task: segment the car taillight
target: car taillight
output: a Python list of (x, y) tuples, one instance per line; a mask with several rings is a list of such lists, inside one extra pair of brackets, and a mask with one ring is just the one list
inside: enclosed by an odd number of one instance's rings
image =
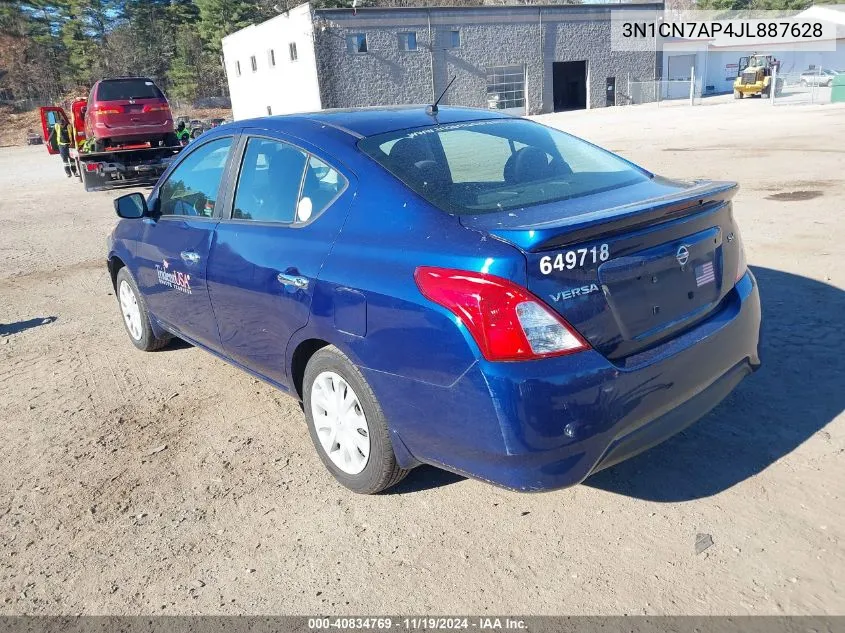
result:
[(89, 172), (93, 172), (98, 171), (101, 165), (101, 163), (86, 163), (86, 171)]
[(170, 109), (168, 104), (160, 105), (155, 105), (149, 104), (144, 106), (142, 110), (144, 113), (153, 112), (169, 111)]
[(117, 105), (112, 105), (108, 106), (102, 106), (94, 110), (94, 114), (98, 115), (121, 114), (125, 112), (123, 106)]
[(527, 290), (505, 279), (489, 274), (433, 267), (418, 267), (414, 275), (417, 286), (425, 297), (451, 311), (467, 327), (485, 358), (492, 361), (510, 361), (535, 359), (568, 354), (588, 349), (588, 345), (574, 329)]

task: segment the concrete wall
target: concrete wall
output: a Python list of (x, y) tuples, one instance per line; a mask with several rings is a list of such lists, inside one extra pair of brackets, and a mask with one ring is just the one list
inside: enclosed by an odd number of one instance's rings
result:
[[(245, 28), (227, 37), (222, 40), (224, 60), (232, 104), (233, 116), (236, 120), (268, 115), (268, 106), (272, 114), (281, 114), (319, 110), (321, 105), (313, 36), (313, 28), (310, 5), (305, 4), (265, 22)], [(290, 58), (289, 45), (296, 42), (297, 58), (294, 62)], [(257, 70), (252, 72), (250, 59), (254, 55), (257, 63)], [(271, 65), (269, 51), (274, 50), (275, 66)], [(239, 61), (241, 73), (238, 77), (236, 66)]]
[[(422, 11), (404, 11), (391, 11), (390, 19), (366, 17), (365, 11), (358, 12), (360, 17), (353, 18), (350, 11), (339, 12), (339, 17), (332, 12), (318, 11), (315, 23), (315, 40), (321, 99), (324, 108), (366, 106), (370, 105), (423, 103), (432, 100), (432, 69), (427, 14)], [(354, 54), (347, 51), (346, 35), (365, 32), (367, 39), (368, 53)], [(399, 51), (398, 34), (404, 31), (416, 32), (417, 51)]]
[[(335, 107), (428, 102), (442, 91), (452, 76), (457, 77), (443, 103), (487, 107), (487, 67), (523, 64), (526, 72), (526, 107), (528, 114), (553, 110), (552, 68), (555, 61), (587, 61), (588, 88), (587, 107), (604, 107), (606, 78), (615, 76), (619, 87), (631, 76), (633, 80), (651, 80), (659, 70), (659, 53), (654, 51), (616, 52), (610, 50), (610, 11), (632, 8), (639, 11), (663, 5), (574, 5), (561, 7), (489, 7), (456, 9), (408, 10), (363, 9), (355, 17), (349, 10), (317, 10), (315, 39), (323, 107)], [(352, 33), (367, 33), (369, 53), (353, 54), (347, 53), (346, 36)], [(416, 52), (398, 51), (398, 32), (416, 31), (418, 47)], [(460, 31), (460, 48), (451, 48), (449, 40), (452, 29)]]
[[(660, 53), (654, 50), (636, 51), (611, 51), (611, 33), (610, 10), (623, 10), (626, 5), (614, 5), (598, 8), (576, 7), (571, 8), (555, 7), (544, 9), (543, 18), (545, 35), (544, 48), (544, 75), (545, 79), (543, 111), (548, 112), (553, 110), (553, 63), (557, 61), (572, 61), (587, 60), (587, 73), (588, 79), (587, 108), (606, 106), (605, 90), (607, 77), (616, 77), (617, 91), (624, 92), (628, 77), (632, 82), (653, 80), (660, 72)], [(643, 5), (630, 5), (634, 10), (643, 11)]]

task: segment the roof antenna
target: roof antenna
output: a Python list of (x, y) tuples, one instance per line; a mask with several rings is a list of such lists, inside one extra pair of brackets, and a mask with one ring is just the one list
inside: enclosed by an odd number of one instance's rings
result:
[(438, 104), (442, 99), (455, 80), (457, 75), (453, 75), (452, 79), (434, 103), (426, 107), (427, 114), (432, 115), (436, 115), (438, 112)]

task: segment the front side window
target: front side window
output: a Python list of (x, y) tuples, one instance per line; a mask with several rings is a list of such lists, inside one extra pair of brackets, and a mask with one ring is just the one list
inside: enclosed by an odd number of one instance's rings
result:
[(232, 140), (228, 137), (215, 140), (198, 147), (177, 166), (159, 190), (159, 210), (162, 216), (187, 216), (212, 217), (221, 180), (224, 172)]
[(368, 49), (367, 46), (367, 41), (366, 34), (360, 33), (348, 34), (346, 38), (347, 46), (348, 53), (366, 53)]
[(589, 195), (638, 183), (650, 179), (650, 174), (613, 154), (570, 135), (526, 120), (506, 118), (476, 121), (398, 131), (366, 138), (359, 142), (360, 149), (430, 202), (449, 213), (473, 215), (504, 210), (518, 210), (525, 207)]
[(236, 191), (233, 215), (234, 219), (291, 224), (302, 223), (315, 218), (333, 202), (346, 186), (346, 179), (334, 169), (322, 161), (295, 146), (279, 141), (257, 137), (249, 139), (242, 163)]
[(406, 51), (413, 51), (417, 50), (417, 45), (416, 32), (404, 32), (398, 34), (399, 44), (399, 50)]

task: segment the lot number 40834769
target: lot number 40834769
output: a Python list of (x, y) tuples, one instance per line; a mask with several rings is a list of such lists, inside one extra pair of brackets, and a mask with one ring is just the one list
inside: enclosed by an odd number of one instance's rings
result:
[(540, 259), (540, 272), (545, 275), (551, 274), (553, 270), (557, 270), (561, 271), (584, 267), (586, 265), (607, 261), (610, 256), (608, 243), (604, 243), (599, 246), (594, 246), (590, 248), (581, 248), (560, 253), (554, 256), (545, 256)]

